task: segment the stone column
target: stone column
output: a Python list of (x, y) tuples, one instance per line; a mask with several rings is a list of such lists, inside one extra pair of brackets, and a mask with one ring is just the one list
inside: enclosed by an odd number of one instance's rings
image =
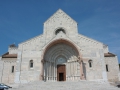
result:
[(40, 80), (44, 80), (44, 69), (43, 71), (44, 67), (44, 60), (41, 60), (41, 69)]
[(55, 61), (54, 63), (54, 82), (55, 80)]
[(80, 65), (80, 71), (81, 73), (80, 78), (81, 80), (85, 80), (83, 69), (83, 62), (82, 58), (78, 57), (78, 61)]
[(48, 81), (48, 72), (49, 74), (48, 69), (48, 64), (50, 63), (46, 62), (46, 76)]
[(80, 66), (81, 70), (80, 68), (81, 74), (81, 78), (80, 76), (81, 80), (85, 80), (84, 74), (83, 71), (83, 61), (80, 62)]
[(55, 63), (55, 77), (56, 79), (55, 80), (57, 81), (57, 63)]

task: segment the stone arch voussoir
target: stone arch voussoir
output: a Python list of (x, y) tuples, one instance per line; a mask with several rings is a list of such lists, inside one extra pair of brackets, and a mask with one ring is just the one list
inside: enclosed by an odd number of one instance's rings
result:
[(58, 39), (54, 40), (48, 44), (42, 52), (42, 54), (41, 59), (44, 60), (45, 53), (46, 53), (49, 48), (56, 44), (63, 43), (64, 43), (71, 46), (72, 47), (77, 51), (78, 54), (79, 55), (77, 56), (82, 58), (82, 56), (80, 52), (78, 47), (72, 42), (68, 40), (64, 39)]

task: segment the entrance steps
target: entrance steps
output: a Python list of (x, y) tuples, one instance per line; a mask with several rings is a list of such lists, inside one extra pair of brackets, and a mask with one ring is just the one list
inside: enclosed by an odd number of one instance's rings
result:
[(12, 89), (8, 89), (11, 90), (120, 90), (118, 87), (112, 86), (108, 83), (104, 83), (92, 81), (75, 81), (71, 82), (73, 81), (69, 82), (71, 81), (67, 82), (69, 81), (63, 82), (50, 82), (36, 81), (37, 82), (33, 82), (25, 84), (19, 84), (21, 85), (14, 84)]

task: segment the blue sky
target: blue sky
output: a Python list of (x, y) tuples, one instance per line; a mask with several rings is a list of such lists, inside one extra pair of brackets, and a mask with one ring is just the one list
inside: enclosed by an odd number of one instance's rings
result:
[(104, 43), (109, 46), (109, 51), (118, 55), (119, 61), (120, 64), (120, 0), (0, 0), (0, 56), (8, 51), (8, 46), (11, 44), (15, 43), (16, 45), (26, 40), (36, 36), (37, 35), (42, 34), (43, 30), (43, 23), (54, 13), (60, 8), (64, 11), (76, 21), (78, 22), (78, 29), (79, 33)]

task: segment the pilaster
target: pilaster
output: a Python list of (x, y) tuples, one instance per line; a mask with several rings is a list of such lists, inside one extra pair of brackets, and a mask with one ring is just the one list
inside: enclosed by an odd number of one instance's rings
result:
[(17, 83), (21, 83), (20, 80), (21, 67), (22, 56), (22, 52), (20, 51), (18, 51), (18, 55), (16, 63), (16, 67), (15, 76), (14, 82)]

